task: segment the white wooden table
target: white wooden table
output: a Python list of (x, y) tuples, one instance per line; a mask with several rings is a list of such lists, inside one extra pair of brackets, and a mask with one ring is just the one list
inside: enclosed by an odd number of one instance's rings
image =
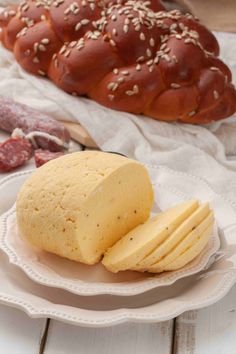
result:
[[(187, 312), (177, 318), (166, 322), (154, 324), (125, 324), (103, 329), (96, 329), (77, 327), (49, 319), (32, 319), (19, 310), (0, 305), (0, 354), (123, 354), (168, 354), (172, 353), (179, 354), (236, 354), (236, 285), (227, 296), (218, 303), (205, 309)], [(4, 140), (7, 136), (1, 132), (0, 140)]]
[(155, 324), (126, 324), (104, 329), (97, 329), (83, 328), (61, 323), (57, 321), (48, 319), (31, 319), (21, 311), (0, 305), (0, 354), (7, 354), (111, 354), (168, 354), (172, 353), (185, 354), (236, 354), (236, 287), (234, 287), (228, 295), (218, 303), (205, 309), (187, 312), (173, 320)]

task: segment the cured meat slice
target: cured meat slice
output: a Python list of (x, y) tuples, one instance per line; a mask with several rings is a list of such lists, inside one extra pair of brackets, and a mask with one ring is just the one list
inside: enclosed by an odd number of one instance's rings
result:
[[(13, 100), (9, 98), (0, 97), (0, 129), (11, 133), (17, 128), (19, 128), (26, 134), (34, 132), (35, 139), (38, 147), (52, 151), (60, 151), (64, 149), (68, 144), (70, 140), (70, 135), (68, 131), (63, 124), (47, 115), (36, 110), (26, 105), (18, 103)], [(58, 144), (55, 140), (49, 138), (47, 134), (59, 138), (62, 144)], [(37, 132), (42, 134), (35, 134)], [(41, 133), (46, 133), (44, 135)]]
[(30, 142), (26, 139), (17, 137), (15, 138), (10, 138), (0, 144), (0, 172), (8, 172), (14, 170), (14, 169), (23, 165), (31, 158), (32, 154), (32, 146)]
[(39, 149), (35, 151), (34, 160), (35, 158), (35, 163), (36, 167), (39, 167), (43, 165), (49, 161), (57, 158), (64, 155), (64, 153), (62, 152), (52, 152), (48, 150), (45, 150)]

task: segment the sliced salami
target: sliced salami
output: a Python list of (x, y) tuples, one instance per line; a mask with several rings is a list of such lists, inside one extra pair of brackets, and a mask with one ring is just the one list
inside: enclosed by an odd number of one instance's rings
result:
[(17, 137), (18, 138), (10, 138), (1, 144), (0, 145), (0, 172), (8, 172), (14, 170), (14, 169), (23, 165), (31, 158), (32, 154), (32, 147), (31, 143), (27, 140), (26, 139)]
[(65, 146), (69, 143), (70, 139), (70, 135), (68, 131), (64, 126), (64, 125), (49, 116), (23, 104), (18, 103), (11, 99), (7, 98), (0, 97), (0, 129), (11, 133), (17, 128), (19, 128), (26, 134), (33, 132), (37, 132), (46, 133), (52, 136), (58, 137), (63, 144), (57, 144), (55, 141), (51, 140), (45, 136), (36, 136), (35, 139), (38, 147), (52, 151), (59, 151), (63, 150)]
[(45, 150), (39, 149), (37, 150), (36, 150), (34, 155), (35, 163), (36, 167), (39, 167), (43, 165), (49, 161), (57, 158), (64, 155), (64, 153), (62, 152), (52, 152), (48, 150)]

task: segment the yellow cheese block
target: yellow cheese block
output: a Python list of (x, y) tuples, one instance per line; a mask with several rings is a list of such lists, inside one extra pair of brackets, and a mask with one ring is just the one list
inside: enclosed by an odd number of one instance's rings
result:
[(102, 262), (107, 269), (113, 272), (117, 272), (123, 270), (131, 269), (146, 256), (152, 252), (157, 246), (170, 236), (171, 233), (188, 217), (200, 206), (196, 200), (192, 200), (178, 205), (164, 212), (149, 220), (145, 223), (137, 227), (131, 231), (106, 252)]
[(136, 270), (145, 269), (156, 263), (168, 254), (191, 230), (204, 220), (210, 212), (208, 203), (202, 205), (187, 218), (170, 236), (167, 240), (166, 240), (150, 254), (142, 260), (133, 268)]
[(212, 211), (210, 212), (208, 216), (178, 244), (176, 245), (174, 249), (169, 252), (166, 256), (157, 263), (145, 269), (143, 269), (153, 273), (161, 272), (167, 269), (169, 264), (170, 264), (176, 260), (187, 250), (191, 248), (198, 240), (204, 233), (206, 229), (213, 225), (213, 220), (214, 220)]
[(192, 247), (187, 250), (180, 256), (174, 261), (166, 266), (165, 269), (167, 271), (171, 271), (179, 269), (183, 267), (190, 262), (199, 255), (206, 246), (213, 231), (213, 224), (207, 228)]
[(98, 262), (105, 251), (131, 230), (148, 219), (153, 203), (153, 191), (150, 179), (146, 168), (138, 162), (119, 155), (94, 151), (87, 151), (70, 154), (51, 161), (35, 171), (25, 183), (21, 189), (17, 199), (17, 220), (21, 236), (33, 245), (42, 249), (73, 260), (91, 264)]

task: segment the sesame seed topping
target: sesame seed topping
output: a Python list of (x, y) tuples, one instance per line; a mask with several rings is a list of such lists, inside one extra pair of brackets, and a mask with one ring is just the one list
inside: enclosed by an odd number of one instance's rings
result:
[(155, 45), (155, 40), (152, 38), (150, 38), (149, 43), (151, 47), (154, 47)]
[(37, 43), (39, 42), (35, 42), (33, 46), (34, 52), (37, 53), (39, 44)]
[(179, 84), (175, 83), (171, 83), (171, 88), (176, 89), (177, 89), (181, 87)]
[(41, 43), (46, 45), (49, 44), (50, 40), (47, 38), (43, 38), (41, 41)]
[(82, 19), (81, 22), (82, 25), (87, 25), (90, 21), (87, 19)]
[(69, 57), (69, 56), (71, 52), (71, 50), (67, 50), (64, 55), (65, 57)]
[(152, 53), (150, 49), (148, 48), (147, 47), (146, 53), (148, 57), (151, 57), (152, 55)]
[(138, 85), (134, 85), (133, 88), (134, 93), (138, 93), (139, 92), (139, 88)]
[(189, 111), (188, 116), (192, 117), (192, 116), (196, 115), (196, 111), (194, 110), (190, 112)]
[(115, 69), (114, 67), (113, 72), (116, 76), (119, 72), (120, 71), (116, 68)]
[(125, 70), (124, 70), (120, 72), (122, 73), (121, 74), (126, 76), (129, 75), (129, 72)]
[(136, 70), (139, 71), (141, 70), (141, 65), (139, 64), (136, 65)]
[(123, 77), (119, 77), (117, 81), (120, 83), (124, 82), (125, 80), (125, 78)]
[(134, 92), (132, 90), (128, 90), (124, 93), (126, 93), (126, 95), (130, 96), (134, 95)]
[(63, 45), (59, 52), (61, 54), (63, 54), (66, 50), (66, 46), (64, 45)]
[(215, 100), (219, 99), (219, 92), (216, 90), (214, 90), (213, 93)]
[(38, 74), (42, 76), (46, 76), (46, 73), (42, 70), (38, 70)]
[(140, 40), (144, 41), (146, 38), (143, 32), (141, 32), (139, 36), (140, 38)]
[(117, 16), (113, 14), (111, 17), (112, 21), (116, 21), (117, 20)]
[(42, 44), (39, 44), (38, 47), (39, 51), (45, 52), (46, 51), (46, 47)]
[(110, 101), (114, 100), (114, 96), (115, 97), (113, 94), (109, 94), (108, 97)]
[(126, 33), (128, 33), (129, 29), (129, 26), (128, 25), (124, 25), (123, 27), (123, 31)]
[(79, 22), (78, 22), (75, 27), (75, 31), (81, 30), (80, 29), (82, 26), (83, 25)]
[(115, 37), (117, 35), (117, 31), (116, 28), (113, 28), (112, 33)]
[(116, 45), (115, 41), (111, 39), (109, 40), (111, 41), (109, 41), (111, 45), (111, 46), (115, 47)]
[(217, 67), (210, 67), (210, 70), (213, 71), (219, 71), (219, 68)]
[(42, 21), (46, 20), (46, 17), (43, 13), (40, 18), (41, 18)]
[(34, 62), (32, 63), (38, 64), (39, 62), (39, 61), (38, 57), (34, 57), (32, 61)]

